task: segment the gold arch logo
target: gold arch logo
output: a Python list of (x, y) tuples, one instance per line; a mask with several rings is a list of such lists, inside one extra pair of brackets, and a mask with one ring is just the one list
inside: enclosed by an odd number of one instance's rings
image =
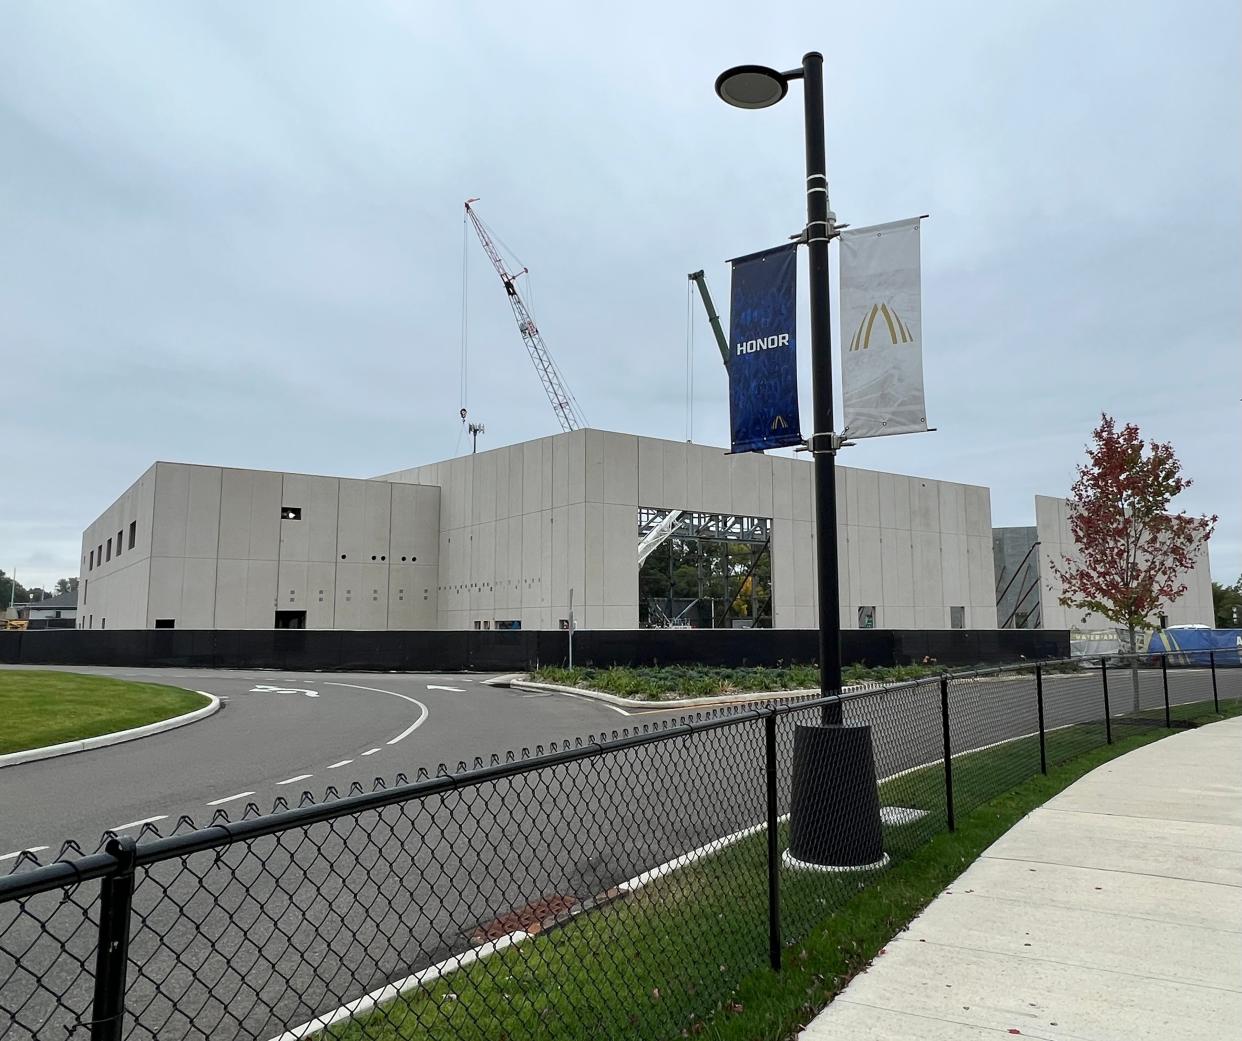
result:
[(770, 429), (775, 430), (784, 429), (788, 429), (788, 421), (781, 415), (777, 415), (771, 422)]
[(870, 348), (877, 319), (883, 318), (891, 344), (895, 345), (912, 342), (913, 338), (908, 328), (897, 313), (885, 303), (874, 304), (861, 320), (852, 338), (849, 350), (854, 351)]

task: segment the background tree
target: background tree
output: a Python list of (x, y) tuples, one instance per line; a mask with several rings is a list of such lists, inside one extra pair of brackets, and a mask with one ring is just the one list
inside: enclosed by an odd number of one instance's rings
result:
[(56, 595), (60, 595), (71, 592), (76, 592), (79, 586), (79, 578), (75, 575), (70, 577), (58, 579), (56, 583), (54, 591)]
[(1242, 617), (1242, 575), (1231, 585), (1227, 586), (1216, 582), (1212, 583), (1213, 604), (1216, 628), (1237, 628)]
[[(1182, 577), (1194, 567), (1198, 554), (1210, 537), (1217, 518), (1169, 512), (1170, 502), (1193, 483), (1181, 474), (1181, 466), (1170, 443), (1144, 442), (1137, 426), (1131, 423), (1118, 430), (1113, 418), (1104, 413), (1087, 448), (1087, 462), (1078, 466), (1069, 501), (1069, 523), (1078, 554), (1050, 565), (1062, 584), (1061, 606), (1095, 612), (1128, 629), (1130, 652), (1137, 651), (1136, 631), (1147, 625), (1158, 609), (1177, 600), (1188, 589)], [(1137, 663), (1131, 660), (1136, 712), (1138, 708)]]

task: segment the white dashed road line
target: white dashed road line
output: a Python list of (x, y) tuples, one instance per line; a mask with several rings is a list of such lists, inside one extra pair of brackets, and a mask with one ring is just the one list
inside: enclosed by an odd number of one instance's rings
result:
[(335, 769), (349, 764), (353, 762), (353, 759), (346, 759), (328, 766), (328, 769)]
[(255, 791), (245, 791), (231, 796), (207, 802), (207, 806), (217, 806), (254, 795)]
[(388, 694), (408, 701), (418, 706), (421, 711), (419, 718), (412, 724), (394, 738), (388, 741), (387, 745), (393, 745), (401, 741), (425, 722), (429, 713), (427, 706), (419, 700), (404, 694), (388, 690), (355, 684), (327, 681), (328, 685), (338, 686)]
[(5, 854), (0, 856), (0, 862), (2, 862), (19, 857), (23, 853), (37, 853), (47, 850), (49, 846), (35, 846), (25, 850), (20, 850)]
[(294, 776), (284, 780), (276, 782), (279, 785), (286, 785), (311, 778), (314, 775), (308, 773)]
[(162, 820), (167, 819), (167, 815), (159, 815), (119, 825), (105, 830), (117, 833), (130, 828), (137, 827), (150, 823), (154, 823)]
[(382, 750), (377, 747), (376, 748), (372, 748), (362, 753), (363, 756), (370, 756)]

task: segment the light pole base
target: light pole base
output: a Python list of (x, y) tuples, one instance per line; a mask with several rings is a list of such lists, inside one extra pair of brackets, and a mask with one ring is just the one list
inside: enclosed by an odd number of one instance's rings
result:
[(800, 725), (795, 728), (792, 764), (789, 842), (789, 857), (803, 864), (852, 870), (869, 868), (884, 860), (883, 832), (870, 726), (816, 726)]
[(801, 861), (794, 857), (789, 850), (784, 850), (781, 858), (783, 867), (787, 870), (811, 872), (834, 873), (862, 872), (881, 869), (887, 866), (890, 858), (887, 853), (883, 854), (880, 859), (870, 864), (854, 865), (825, 865)]

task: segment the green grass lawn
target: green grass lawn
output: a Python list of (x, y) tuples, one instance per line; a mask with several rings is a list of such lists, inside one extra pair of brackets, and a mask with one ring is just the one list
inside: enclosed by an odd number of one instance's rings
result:
[[(766, 835), (760, 831), (624, 897), (422, 987), (327, 1033), (344, 1041), (482, 1041), (486, 1039), (671, 1039), (688, 1035), (743, 1041), (790, 1038), (872, 959), (879, 949), (1015, 822), (1083, 775), (1112, 758), (1174, 732), (1155, 727), (1118, 721), (1112, 746), (1105, 745), (1102, 727), (1092, 723), (1050, 732), (1046, 739), (1049, 776), (1039, 774), (1038, 738), (1028, 738), (953, 758), (957, 831), (946, 832), (942, 763), (894, 776), (880, 786), (883, 803), (928, 810), (920, 821), (886, 829), (885, 847), (892, 859), (888, 868), (867, 876), (781, 872), (783, 972), (767, 969)], [(1184, 708), (1185, 716), (1202, 723), (1217, 719), (1208, 703)], [(1235, 702), (1223, 707), (1230, 716), (1242, 710)]]
[[(541, 666), (530, 674), (537, 681), (596, 690), (638, 700), (654, 700), (729, 695), (743, 693), (819, 688), (818, 666), (804, 664), (779, 667), (654, 666), (650, 667), (568, 668)], [(845, 684), (868, 682), (896, 682), (939, 674), (945, 670), (921, 665), (878, 667), (849, 665), (842, 671)]]
[(207, 699), (195, 692), (157, 684), (127, 682), (104, 677), (52, 671), (0, 670), (0, 755), (112, 733), (170, 718), (207, 705)]

